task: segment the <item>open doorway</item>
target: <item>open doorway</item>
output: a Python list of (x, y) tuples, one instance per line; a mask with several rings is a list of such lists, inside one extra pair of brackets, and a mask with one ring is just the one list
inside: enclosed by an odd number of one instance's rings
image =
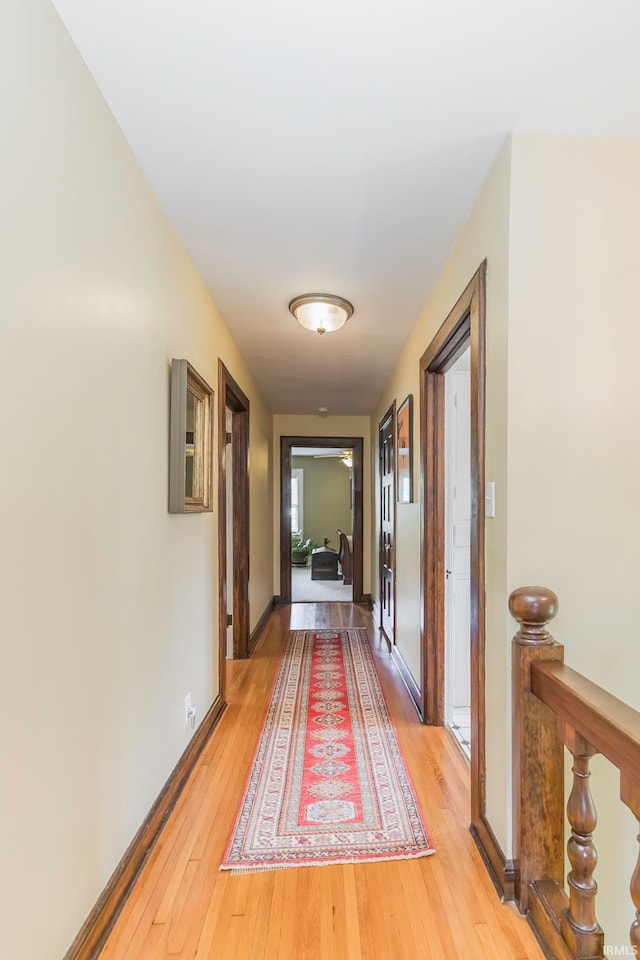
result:
[(218, 513), (219, 547), (218, 553), (219, 581), (219, 652), (220, 684), (224, 699), (227, 655), (237, 659), (249, 657), (249, 532), (250, 528), (249, 507), (249, 425), (250, 409), (249, 400), (222, 362), (219, 360), (218, 393)]
[[(363, 587), (363, 437), (331, 437), (281, 437), (280, 595), (277, 601), (283, 604), (306, 600), (314, 602), (333, 601), (364, 602)], [(326, 490), (329, 483), (333, 492)]]
[(472, 833), (498, 876), (501, 869), (499, 852), (486, 819), (485, 670), (485, 305), (486, 260), (480, 267), (420, 359), (420, 449), (422, 550), (421, 555), (421, 604), (422, 608), (420, 713), (426, 723), (442, 726), (445, 722), (447, 641), (446, 636), (447, 571), (446, 516), (446, 375), (468, 350), (470, 359), (469, 420), (469, 625), (470, 685), (471, 825)]
[(471, 654), (470, 593), (470, 524), (471, 520), (470, 405), (470, 347), (462, 355), (445, 374), (445, 644), (445, 722), (469, 761), (471, 757), (471, 681), (470, 676)]
[(349, 559), (352, 553), (352, 490), (353, 452), (350, 448), (314, 447), (299, 446), (291, 449), (291, 535), (292, 539), (291, 562), (292, 602), (353, 601), (352, 579), (349, 574)]

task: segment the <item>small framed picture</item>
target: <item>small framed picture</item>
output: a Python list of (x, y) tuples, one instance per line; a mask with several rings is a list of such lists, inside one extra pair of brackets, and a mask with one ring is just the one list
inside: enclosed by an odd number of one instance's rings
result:
[(396, 421), (397, 476), (397, 503), (413, 503), (413, 395), (409, 394), (398, 409)]

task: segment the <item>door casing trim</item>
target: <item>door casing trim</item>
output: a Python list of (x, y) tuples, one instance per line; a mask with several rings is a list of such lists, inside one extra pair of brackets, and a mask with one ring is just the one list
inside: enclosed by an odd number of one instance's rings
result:
[(227, 599), (227, 547), (226, 408), (230, 408), (233, 414), (232, 437), (233, 528), (231, 534), (233, 541), (233, 657), (241, 659), (249, 656), (249, 553), (250, 549), (249, 494), (249, 469), (248, 465), (250, 412), (250, 401), (220, 359), (218, 378), (218, 554), (219, 610), (219, 664), (221, 693), (224, 701), (226, 673)]
[(470, 554), (471, 660), (471, 822), (482, 830), (486, 809), (485, 676), (485, 472), (486, 312), (486, 259), (481, 265), (420, 359), (420, 398), (421, 572), (421, 690), (424, 703), (423, 722), (433, 725), (444, 725), (444, 673), (445, 651), (444, 613), (445, 477), (445, 445), (444, 422), (445, 408), (444, 375), (469, 345), (471, 352), (471, 521)]
[(379, 493), (378, 502), (380, 534), (378, 548), (378, 584), (380, 592), (382, 585), (382, 461), (380, 442), (380, 437), (383, 425), (391, 418), (394, 449), (394, 467), (393, 490), (394, 518), (393, 569), (393, 644), (384, 629), (384, 622), (382, 600), (382, 594), (379, 595), (380, 629), (386, 640), (390, 650), (395, 646), (396, 628), (396, 573), (395, 564), (397, 524), (397, 461), (396, 400), (395, 398), (378, 422), (378, 473)]

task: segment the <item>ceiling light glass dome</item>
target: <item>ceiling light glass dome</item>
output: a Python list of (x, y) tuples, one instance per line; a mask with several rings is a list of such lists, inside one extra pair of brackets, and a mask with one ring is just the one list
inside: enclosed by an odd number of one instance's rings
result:
[(289, 309), (292, 314), (304, 328), (321, 335), (327, 332), (333, 332), (341, 328), (352, 315), (354, 311), (353, 305), (342, 297), (326, 294), (307, 294), (294, 298), (289, 304)]

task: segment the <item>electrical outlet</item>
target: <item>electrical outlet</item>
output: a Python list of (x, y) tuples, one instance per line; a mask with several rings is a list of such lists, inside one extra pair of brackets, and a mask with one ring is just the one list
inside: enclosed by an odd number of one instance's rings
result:
[(193, 709), (192, 702), (192, 696), (190, 691), (184, 698), (185, 724), (188, 729), (192, 725), (191, 721)]

